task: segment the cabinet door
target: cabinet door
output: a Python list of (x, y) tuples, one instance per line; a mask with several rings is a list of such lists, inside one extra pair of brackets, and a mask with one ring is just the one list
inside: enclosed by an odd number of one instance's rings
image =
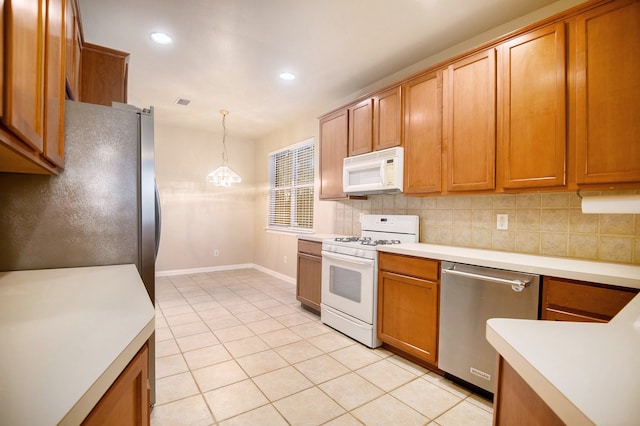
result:
[(46, 48), (45, 65), (46, 72), (45, 85), (45, 110), (44, 114), (45, 120), (44, 143), (43, 155), (58, 167), (64, 167), (64, 112), (65, 90), (65, 46), (66, 42), (64, 21), (65, 17), (65, 0), (47, 0)]
[(381, 271), (379, 275), (378, 300), (378, 337), (384, 342), (428, 362), (435, 364), (437, 359), (438, 301), (438, 283), (410, 277), (385, 271)]
[(402, 145), (402, 90), (400, 86), (383, 92), (374, 97), (374, 129), (373, 150), (379, 150)]
[(297, 289), (296, 293), (297, 299), (303, 304), (319, 312), (321, 300), (321, 278), (322, 264), (321, 257), (309, 255), (302, 253), (298, 253), (297, 278)]
[(405, 151), (404, 190), (405, 194), (414, 194), (437, 193), (441, 191), (442, 133), (442, 71), (436, 71), (407, 82), (404, 86), (404, 100), (405, 104), (404, 113), (404, 145)]
[(499, 47), (498, 110), (498, 122), (503, 124), (498, 134), (497, 172), (499, 177), (499, 185), (504, 188), (520, 188), (561, 186), (565, 184), (566, 143), (566, 105), (565, 38), (564, 23), (559, 23), (532, 32), (508, 41)]
[(349, 156), (371, 152), (373, 148), (373, 99), (368, 99), (349, 108)]
[(446, 114), (445, 125), (446, 179), (448, 191), (461, 191), (486, 190), (495, 188), (496, 104), (496, 74), (495, 49), (489, 49), (454, 63), (448, 67), (445, 77), (444, 109)]
[(65, 21), (66, 39), (66, 46), (65, 63), (67, 95), (69, 99), (75, 100), (79, 100), (80, 61), (81, 55), (81, 40), (80, 35), (76, 1), (74, 0), (66, 0), (66, 17)]
[(348, 110), (345, 109), (324, 117), (320, 121), (320, 190), (319, 199), (343, 199), (347, 196), (343, 191), (343, 159), (347, 157), (348, 141)]
[(85, 419), (82, 424), (83, 426), (102, 425), (129, 425), (144, 426), (150, 424), (150, 407), (148, 389), (148, 346), (145, 344), (120, 375)]
[(640, 121), (638, 113), (640, 109), (640, 41), (640, 1), (616, 1), (579, 15), (575, 21), (575, 109), (576, 179), (578, 184), (632, 182), (640, 182)]
[(44, 93), (45, 71), (44, 60), (46, 16), (46, 0), (35, 0), (21, 3), (9, 2), (5, 3), (5, 78), (4, 85), (5, 95), (2, 116), (2, 122), (25, 143), (29, 145), (39, 153), (43, 153), (44, 143)]
[(81, 65), (82, 69), (81, 88), (81, 101), (84, 102), (111, 106), (113, 101), (123, 103), (127, 103), (127, 83), (129, 54), (128, 53), (87, 43), (84, 43), (82, 49), (82, 58)]

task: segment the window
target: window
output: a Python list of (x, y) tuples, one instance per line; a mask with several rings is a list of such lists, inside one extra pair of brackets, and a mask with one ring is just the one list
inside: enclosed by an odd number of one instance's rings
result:
[(314, 139), (311, 138), (282, 150), (269, 154), (269, 204), (268, 227), (275, 230), (296, 231), (313, 229), (314, 185)]

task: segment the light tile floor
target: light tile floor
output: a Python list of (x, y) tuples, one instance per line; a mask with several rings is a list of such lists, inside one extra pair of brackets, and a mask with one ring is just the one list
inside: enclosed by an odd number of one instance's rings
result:
[(492, 404), (444, 378), (383, 349), (372, 350), (346, 337), (321, 323), (318, 316), (303, 309), (295, 298), (295, 286), (253, 268), (158, 278), (156, 282), (156, 404), (151, 415), (151, 425), (261, 425), (492, 425)]

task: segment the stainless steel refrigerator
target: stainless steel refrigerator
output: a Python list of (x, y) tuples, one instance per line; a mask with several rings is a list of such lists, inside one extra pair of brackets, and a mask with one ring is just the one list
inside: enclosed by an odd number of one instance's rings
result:
[[(153, 112), (152, 108), (143, 110), (124, 104), (116, 104), (112, 107), (67, 101), (65, 105), (65, 169), (57, 176), (0, 173), (0, 271), (40, 269), (135, 263), (151, 299), (155, 306), (155, 260), (159, 240), (160, 220), (160, 205), (155, 181)], [(151, 335), (149, 364), (152, 404), (155, 400), (155, 335)]]

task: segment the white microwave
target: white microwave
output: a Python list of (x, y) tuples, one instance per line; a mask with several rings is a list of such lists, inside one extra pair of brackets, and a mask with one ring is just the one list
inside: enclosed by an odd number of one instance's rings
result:
[(345, 158), (343, 165), (343, 191), (348, 194), (358, 195), (375, 194), (395, 192), (402, 192), (403, 188), (403, 179), (404, 151), (402, 147), (395, 147), (387, 149)]

